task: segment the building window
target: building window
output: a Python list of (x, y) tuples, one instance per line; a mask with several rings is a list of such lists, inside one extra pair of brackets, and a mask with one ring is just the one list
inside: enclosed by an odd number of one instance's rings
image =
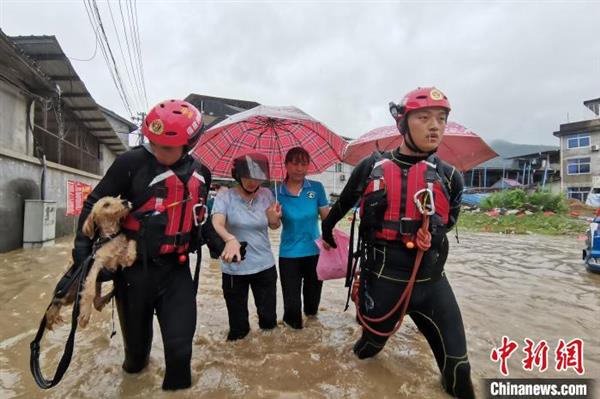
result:
[(584, 158), (576, 158), (567, 160), (567, 171), (568, 175), (590, 174), (590, 169), (591, 157), (586, 157)]
[(586, 133), (582, 133), (584, 134), (579, 134), (568, 136), (567, 137), (567, 148), (570, 149), (580, 148), (585, 147), (589, 147), (590, 145), (590, 135)]
[(343, 165), (341, 164), (343, 163), (337, 163), (335, 166), (335, 172), (342, 172)]
[(582, 202), (586, 202), (587, 196), (590, 190), (590, 187), (568, 187), (568, 196), (570, 199), (574, 199), (578, 200)]

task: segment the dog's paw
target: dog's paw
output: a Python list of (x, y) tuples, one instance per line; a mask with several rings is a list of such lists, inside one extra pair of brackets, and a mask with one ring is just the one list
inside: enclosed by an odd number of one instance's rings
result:
[(131, 266), (135, 261), (137, 257), (137, 243), (133, 240), (129, 240), (127, 241), (127, 245), (125, 248), (124, 261), (122, 265), (123, 266)]
[(46, 328), (49, 330), (53, 330), (54, 326), (62, 324), (64, 321), (61, 316), (60, 313), (60, 308), (55, 306), (51, 306), (46, 312), (45, 316), (46, 318)]
[(109, 303), (112, 298), (115, 294), (115, 289), (113, 288), (110, 293), (107, 294), (103, 296), (97, 294), (94, 298), (93, 303), (94, 308), (98, 311), (101, 311), (107, 303)]
[(80, 314), (78, 318), (78, 325), (83, 328), (85, 328), (89, 322), (90, 318), (91, 315), (89, 311), (85, 310), (82, 309)]
[(130, 266), (135, 262), (136, 258), (136, 254), (134, 252), (133, 254), (129, 253), (125, 256), (125, 262), (124, 260), (123, 266)]

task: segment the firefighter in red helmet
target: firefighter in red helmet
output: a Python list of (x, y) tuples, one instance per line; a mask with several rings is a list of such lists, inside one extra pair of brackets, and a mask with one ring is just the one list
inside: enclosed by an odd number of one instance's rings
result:
[(372, 357), (381, 351), (389, 337), (400, 327), (404, 315), (409, 315), (429, 343), (441, 373), (443, 386), (450, 395), (461, 398), (473, 398), (474, 394), (471, 380), (464, 328), (459, 308), (444, 271), (449, 245), (446, 233), (456, 224), (464, 181), (454, 167), (436, 157), (436, 152), (442, 140), (451, 106), (446, 96), (434, 86), (412, 90), (398, 104), (390, 102), (390, 111), (404, 140), (399, 148), (384, 154), (376, 153), (365, 159), (355, 168), (339, 198), (322, 224), (322, 234), (325, 242), (335, 248), (332, 231), (336, 223), (358, 202), (360, 207), (359, 247), (360, 271), (350, 270), (347, 280), (356, 308), (357, 319), (362, 327), (362, 335), (352, 349), (360, 359)]
[(133, 265), (105, 278), (115, 278), (116, 302), (124, 341), (125, 359), (122, 366), (127, 373), (141, 372), (148, 364), (153, 334), (153, 314), (157, 315), (163, 341), (166, 367), (162, 386), (166, 391), (186, 388), (191, 385), (191, 367), (192, 341), (196, 325), (196, 300), (197, 280), (190, 275), (188, 254), (198, 247), (198, 222), (203, 219), (203, 210), (212, 176), (207, 168), (187, 153), (196, 142), (202, 130), (202, 115), (192, 104), (179, 100), (166, 100), (154, 106), (143, 121), (142, 132), (149, 142), (134, 148), (117, 157), (102, 179), (87, 198), (79, 220), (73, 253), (74, 264), (81, 264), (91, 252), (93, 241), (82, 233), (82, 226), (95, 202), (105, 196), (120, 196), (132, 204), (132, 209), (121, 226), (129, 237), (137, 241), (138, 257)]

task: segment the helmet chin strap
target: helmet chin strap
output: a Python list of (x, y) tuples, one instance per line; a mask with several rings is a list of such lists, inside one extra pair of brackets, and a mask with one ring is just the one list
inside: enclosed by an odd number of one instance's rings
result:
[(409, 129), (406, 133), (405, 136), (406, 140), (404, 140), (404, 142), (409, 149), (414, 152), (423, 153), (428, 153), (428, 152), (421, 149), (415, 144)]
[(406, 120), (403, 120), (399, 125), (400, 131), (406, 139), (403, 141), (410, 150), (417, 153), (423, 153), (429, 155), (433, 154), (437, 151), (437, 147), (431, 151), (427, 151), (423, 150), (416, 145), (414, 141)]

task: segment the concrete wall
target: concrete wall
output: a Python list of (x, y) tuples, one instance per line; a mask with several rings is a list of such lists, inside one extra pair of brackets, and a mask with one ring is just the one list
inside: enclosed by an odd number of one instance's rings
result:
[[(0, 80), (0, 248), (0, 253), (22, 247), (24, 199), (39, 199), (42, 168), (39, 161), (33, 156), (33, 137), (31, 132), (27, 130), (27, 107), (30, 100), (15, 87)], [(66, 217), (67, 191), (67, 180), (77, 180), (94, 186), (100, 180), (99, 176), (57, 164), (49, 162), (46, 177), (46, 199), (57, 201), (57, 214), (56, 237), (73, 233), (78, 217)], [(117, 156), (104, 145), (101, 145), (102, 159), (100, 172), (103, 174), (113, 162)], [(110, 116), (108, 120), (126, 143), (128, 126)], [(33, 104), (29, 115), (33, 120)]]
[(308, 176), (309, 179), (319, 181), (323, 184), (327, 195), (339, 195), (345, 186), (350, 175), (353, 169), (353, 166), (343, 163), (338, 166), (338, 171), (336, 171), (336, 165), (332, 166), (320, 174)]
[[(1, 148), (0, 153), (0, 221), (0, 253), (22, 247), (24, 199), (40, 199), (40, 180), (42, 169), (38, 159)], [(78, 217), (66, 216), (67, 192), (67, 180), (77, 180), (95, 186), (101, 177), (53, 163), (49, 163), (46, 176), (46, 200), (55, 200), (57, 204), (56, 237), (73, 234)]]
[(116, 156), (106, 145), (102, 144), (100, 144), (100, 148), (102, 155), (102, 159), (100, 163), (100, 172), (103, 176), (112, 164), (116, 158)]
[[(579, 188), (596, 187), (600, 181), (600, 151), (595, 151), (591, 149), (595, 146), (600, 146), (600, 118), (560, 125), (560, 130), (554, 135), (560, 135), (561, 175), (561, 189), (567, 194), (570, 188)], [(569, 159), (577, 158), (590, 157), (591, 162), (589, 174), (575, 175), (569, 175), (567, 167)], [(590, 146), (586, 147), (569, 149), (567, 144), (569, 137), (578, 134), (589, 134), (590, 138)]]
[(24, 154), (31, 154), (30, 150), (32, 137), (26, 132), (26, 120), (28, 99), (14, 87), (9, 85), (0, 80), (0, 148), (4, 148)]
[(117, 119), (107, 112), (102, 112), (107, 119), (109, 123), (123, 143), (129, 148), (130, 126)]
[(560, 181), (555, 181), (557, 182), (553, 182), (546, 185), (546, 189), (550, 191), (551, 193), (556, 194), (561, 193), (561, 185)]
[[(600, 145), (600, 131), (582, 131), (581, 133), (590, 133), (590, 147), (580, 148), (568, 149), (567, 142), (570, 136), (565, 136), (561, 137), (561, 154), (563, 159), (562, 168), (563, 188), (566, 192), (569, 187), (592, 187), (594, 183), (600, 176), (600, 151), (592, 151), (591, 148), (595, 145)], [(568, 175), (567, 164), (569, 159), (578, 158), (583, 157), (591, 157), (591, 174), (573, 175)]]

